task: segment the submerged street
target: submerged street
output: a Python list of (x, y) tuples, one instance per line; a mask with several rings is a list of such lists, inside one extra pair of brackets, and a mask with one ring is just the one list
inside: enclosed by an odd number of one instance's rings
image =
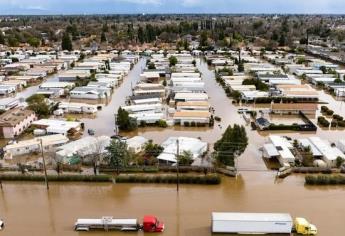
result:
[[(258, 147), (264, 143), (268, 134), (251, 131), (251, 126), (246, 126), (249, 141), (249, 145), (245, 152), (238, 160), (239, 176), (235, 178), (224, 177), (220, 186), (182, 185), (178, 194), (175, 185), (131, 184), (90, 184), (52, 183), (48, 193), (43, 183), (4, 183), (1, 192), (0, 211), (6, 222), (6, 230), (0, 234), (10, 236), (33, 235), (37, 236), (54, 235), (92, 235), (96, 236), (113, 235), (143, 235), (143, 233), (95, 232), (79, 233), (74, 231), (73, 226), (77, 218), (99, 218), (106, 215), (120, 218), (135, 217), (140, 218), (147, 214), (154, 214), (166, 224), (166, 230), (160, 235), (175, 236), (199, 235), (203, 236), (210, 235), (211, 212), (215, 211), (244, 212), (289, 212), (293, 217), (302, 216), (307, 218), (319, 228), (319, 236), (337, 236), (342, 229), (342, 221), (345, 216), (345, 207), (343, 203), (344, 189), (340, 187), (304, 187), (304, 175), (294, 175), (284, 179), (275, 180), (275, 171), (267, 170)], [(214, 79), (214, 72), (208, 69), (207, 64), (198, 60), (197, 65), (206, 84), (206, 88), (211, 106), (215, 108), (215, 115), (222, 118), (221, 122), (215, 124), (214, 128), (185, 128), (179, 127), (163, 129), (157, 128), (142, 128), (134, 133), (124, 133), (129, 136), (140, 135), (159, 143), (171, 136), (181, 136), (198, 137), (212, 144), (219, 139), (228, 125), (237, 123), (245, 125), (243, 118), (237, 113), (237, 109), (226, 96), (223, 90)], [(126, 97), (130, 95), (132, 86), (139, 80), (139, 76), (146, 61), (142, 59), (129, 74), (119, 88), (115, 89), (111, 102), (100, 111), (95, 119), (83, 119), (87, 128), (95, 129), (97, 135), (114, 135), (114, 114), (118, 107), (124, 104)], [(317, 134), (336, 139), (336, 135), (341, 135), (341, 131), (321, 131)], [(316, 135), (312, 133), (303, 133), (307, 136)], [(300, 134), (291, 134), (292, 137)]]

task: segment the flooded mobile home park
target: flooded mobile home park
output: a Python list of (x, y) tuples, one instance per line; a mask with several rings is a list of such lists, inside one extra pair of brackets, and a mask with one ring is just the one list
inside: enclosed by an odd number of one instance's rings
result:
[[(40, 235), (144, 235), (144, 232), (77, 232), (74, 223), (81, 217), (92, 219), (112, 216), (121, 219), (141, 218), (146, 215), (156, 216), (165, 226), (161, 235), (211, 235), (211, 213), (218, 212), (288, 213), (293, 217), (303, 217), (317, 227), (317, 236), (341, 235), (345, 213), (343, 205), (345, 162), (345, 72), (342, 63), (310, 51), (314, 47), (301, 45), (295, 50), (282, 47), (273, 50), (251, 44), (244, 46), (207, 48), (199, 47), (200, 37), (185, 38), (188, 43), (185, 48), (149, 46), (141, 47), (109, 47), (98, 48), (95, 42), (90, 42), (80, 50), (32, 49), (0, 47), (0, 144), (1, 148), (0, 169), (0, 218), (6, 225), (1, 234), (14, 236), (27, 234)], [(308, 177), (315, 179), (308, 183)], [(103, 33), (107, 33), (105, 23)]]

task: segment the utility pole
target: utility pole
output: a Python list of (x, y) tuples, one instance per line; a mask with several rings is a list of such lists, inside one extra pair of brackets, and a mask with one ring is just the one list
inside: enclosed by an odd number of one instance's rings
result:
[(40, 139), (41, 153), (43, 161), (44, 172), (45, 176), (45, 181), (47, 190), (49, 190), (49, 185), (47, 176), (47, 172), (45, 159), (44, 155), (43, 144), (42, 139)]
[(179, 192), (179, 159), (178, 161), (179, 155), (179, 140), (177, 137), (176, 143), (177, 147), (176, 158), (176, 172), (177, 182), (176, 180), (177, 186), (176, 186), (177, 188), (177, 192)]

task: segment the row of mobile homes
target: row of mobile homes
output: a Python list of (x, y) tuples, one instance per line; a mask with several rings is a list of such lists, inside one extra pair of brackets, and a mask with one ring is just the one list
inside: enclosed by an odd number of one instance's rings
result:
[(42, 145), (43, 147), (43, 151), (45, 152), (54, 151), (55, 148), (62, 145), (67, 143), (69, 140), (67, 137), (61, 134), (55, 134), (57, 135), (53, 135), (41, 136), (41, 137), (17, 142), (7, 145), (3, 148), (4, 152), (4, 158), (7, 159), (11, 159), (14, 157), (35, 153), (40, 153), (42, 149)]

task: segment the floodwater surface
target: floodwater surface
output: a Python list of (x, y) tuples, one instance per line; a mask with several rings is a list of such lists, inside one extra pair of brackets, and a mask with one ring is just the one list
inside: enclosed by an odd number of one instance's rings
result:
[(24, 235), (41, 236), (76, 236), (145, 235), (141, 232), (122, 233), (118, 232), (75, 232), (73, 227), (77, 218), (99, 218), (103, 216), (112, 216), (120, 218), (136, 218), (140, 219), (146, 214), (153, 214), (165, 223), (166, 229), (161, 235), (168, 236), (207, 236), (212, 235), (210, 231), (211, 219), (211, 212), (215, 211), (236, 212), (276, 212), (289, 213), (294, 217), (300, 216), (308, 219), (318, 227), (320, 236), (338, 236), (343, 235), (345, 214), (344, 195), (344, 189), (336, 187), (305, 187), (303, 183), (303, 176), (291, 176), (284, 180), (274, 181), (274, 173), (264, 172), (245, 172), (237, 178), (223, 178), (223, 184), (216, 186), (188, 185), (180, 185), (180, 192), (176, 193), (176, 185), (130, 184), (85, 184), (57, 183), (52, 184), (48, 193), (43, 183), (5, 183), (0, 193), (0, 213), (7, 225), (0, 235), (9, 236), (20, 236)]

